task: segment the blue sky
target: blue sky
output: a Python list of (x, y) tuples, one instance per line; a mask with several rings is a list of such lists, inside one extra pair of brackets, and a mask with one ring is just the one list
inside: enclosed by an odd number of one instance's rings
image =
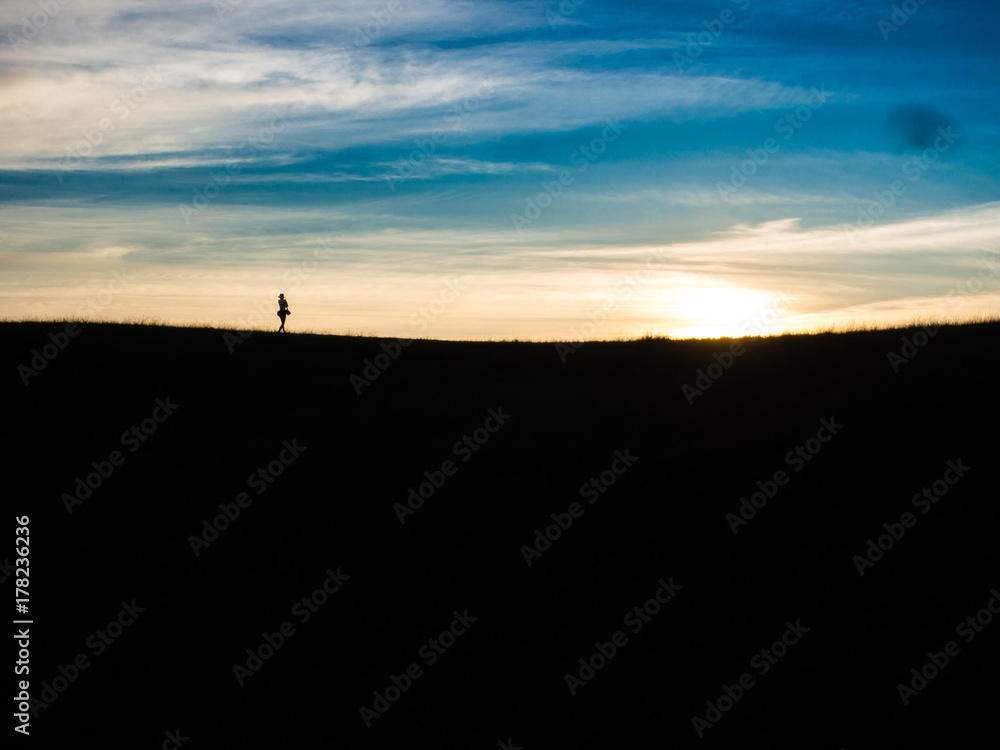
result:
[(639, 335), (733, 335), (855, 322), (900, 322), (916, 316), (954, 317), (999, 309), (1000, 194), (997, 4), (970, 0), (855, 1), (553, 2), (178, 0), (150, 1), (12, 0), (0, 8), (0, 260), (3, 294), (15, 316), (94, 316), (273, 327), (277, 291), (290, 298), (295, 328), (399, 336), (575, 339)]

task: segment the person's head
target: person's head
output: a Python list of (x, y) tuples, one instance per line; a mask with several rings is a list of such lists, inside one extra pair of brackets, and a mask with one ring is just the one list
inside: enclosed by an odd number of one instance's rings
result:
[(279, 293), (278, 297), (280, 298), (278, 299), (283, 299), (284, 297), (285, 296), (281, 293)]

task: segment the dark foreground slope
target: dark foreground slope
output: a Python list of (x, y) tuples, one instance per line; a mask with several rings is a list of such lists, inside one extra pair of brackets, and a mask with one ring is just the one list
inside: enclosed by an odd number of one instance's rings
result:
[[(562, 361), (554, 344), (413, 342), (359, 394), (350, 381), (392, 341), (257, 332), (230, 352), (220, 331), (88, 325), (26, 385), (18, 371), (62, 324), (2, 324), (8, 515), (3, 591), (14, 598), (14, 516), (30, 515), (31, 686), (33, 746), (169, 747), (179, 729), (184, 748), (460, 748), (677, 747), (897, 747), (934, 733), (958, 739), (983, 726), (994, 737), (1000, 636), (997, 557), (998, 325), (944, 327), (895, 373), (886, 354), (901, 351), (903, 331), (757, 339), (691, 404), (683, 392), (730, 342), (587, 343)], [(423, 482), (427, 498), (400, 521), (400, 509)], [(922, 690), (901, 697), (899, 684)]]

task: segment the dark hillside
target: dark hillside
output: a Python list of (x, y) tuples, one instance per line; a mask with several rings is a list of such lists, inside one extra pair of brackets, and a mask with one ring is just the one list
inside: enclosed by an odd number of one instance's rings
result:
[[(666, 747), (900, 747), (931, 734), (957, 740), (995, 729), (1000, 628), (1000, 567), (997, 563), (1000, 323), (942, 327), (904, 361), (891, 359), (921, 329), (747, 339), (740, 357), (728, 354), (733, 341), (590, 342), (562, 357), (555, 344), (439, 342), (262, 333), (229, 345), (219, 330), (88, 324), (64, 339), (64, 323), (1, 323), (9, 517), (30, 515), (31, 695), (31, 743), (44, 748), (100, 739), (102, 748), (157, 748), (178, 728), (187, 748), (495, 748)], [(952, 640), (954, 654), (904, 703), (898, 685), (920, 686), (919, 671)], [(52, 338), (66, 344), (32, 376), (24, 370)], [(132, 600), (141, 610), (105, 642), (100, 635)], [(709, 387), (689, 398), (682, 389), (719, 360)], [(380, 354), (388, 365), (369, 385), (351, 384)], [(4, 589), (13, 598), (15, 551), (7, 542)], [(264, 634), (280, 646), (258, 665), (248, 651), (268, 654)], [(90, 662), (65, 680), (78, 653)], [(424, 484), (425, 500), (405, 506)]]

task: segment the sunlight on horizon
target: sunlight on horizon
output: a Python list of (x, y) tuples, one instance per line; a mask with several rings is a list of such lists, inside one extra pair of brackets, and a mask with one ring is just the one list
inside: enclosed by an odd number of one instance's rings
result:
[(671, 338), (704, 338), (739, 337), (747, 335), (766, 335), (781, 330), (778, 324), (788, 304), (774, 295), (755, 290), (732, 287), (713, 286), (709, 287), (694, 287), (677, 290), (668, 307), (672, 321), (681, 320), (679, 324), (667, 325)]

